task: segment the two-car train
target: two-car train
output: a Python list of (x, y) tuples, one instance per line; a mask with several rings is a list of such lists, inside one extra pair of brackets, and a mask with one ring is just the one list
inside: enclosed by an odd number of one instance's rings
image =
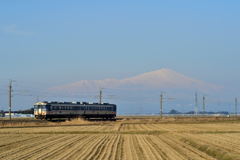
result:
[(102, 104), (98, 103), (77, 102), (48, 102), (44, 101), (42, 102), (38, 102), (34, 104), (34, 115), (36, 119), (48, 119), (50, 120), (54, 118), (69, 118), (67, 119), (74, 118), (82, 117), (85, 118), (94, 118), (111, 119), (115, 119), (116, 115), (116, 112), (117, 108), (115, 104), (103, 103)]

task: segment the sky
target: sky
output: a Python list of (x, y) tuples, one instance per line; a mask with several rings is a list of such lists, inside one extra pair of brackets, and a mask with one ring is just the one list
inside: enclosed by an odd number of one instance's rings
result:
[[(14, 99), (16, 108), (25, 108), (32, 104), (36, 95), (36, 90), (40, 91), (52, 87), (82, 80), (95, 80), (109, 78), (116, 78), (120, 79), (163, 68), (169, 68), (185, 75), (227, 88), (226, 92), (231, 92), (230, 96), (239, 96), (240, 84), (239, 64), (240, 56), (240, 18), (240, 2), (236, 0), (229, 1), (225, 0), (203, 0), (199, 1), (185, 0), (180, 1), (176, 0), (162, 1), (158, 0), (148, 1), (134, 1), (130, 0), (114, 1), (103, 1), (51, 0), (36, 1), (32, 0), (6, 0), (0, 2), (0, 107), (7, 109), (6, 89), (9, 79), (14, 79), (15, 92)], [(17, 96), (18, 91), (20, 95), (26, 92), (31, 96)], [(224, 92), (222, 99), (226, 96)]]

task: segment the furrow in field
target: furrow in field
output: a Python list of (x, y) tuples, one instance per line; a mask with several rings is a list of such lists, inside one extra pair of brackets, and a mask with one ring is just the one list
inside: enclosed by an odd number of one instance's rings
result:
[(150, 160), (158, 160), (162, 158), (159, 156), (160, 155), (155, 152), (157, 151), (153, 149), (151, 145), (147, 142), (145, 138), (147, 136), (143, 135), (139, 135), (138, 137), (137, 135), (137, 138), (139, 142), (139, 144), (143, 150), (143, 152), (145, 159)]
[(120, 135), (115, 135), (115, 137), (112, 143), (112, 146), (110, 146), (110, 150), (112, 151), (109, 151), (107, 156), (106, 159), (109, 160), (115, 160), (116, 155), (117, 153), (117, 149), (120, 139)]
[[(69, 140), (65, 141), (65, 142), (54, 145), (47, 150), (46, 150), (37, 156), (33, 155), (35, 156), (31, 157), (31, 159), (57, 159), (57, 156), (61, 155), (61, 153), (63, 153), (72, 147), (77, 143), (84, 138), (86, 137), (84, 136), (74, 135), (74, 137), (73, 138), (69, 137)], [(62, 157), (58, 158), (61, 159), (61, 158)]]
[[(19, 147), (9, 150), (5, 152), (0, 155), (0, 159), (6, 159), (6, 157), (14, 157), (14, 156), (19, 154), (21, 155), (25, 153), (23, 152), (25, 152), (32, 149), (33, 148), (40, 145), (45, 145), (46, 141), (49, 141), (57, 139), (54, 137), (40, 137), (40, 138), (35, 140), (35, 141), (29, 143), (23, 144)], [(58, 137), (61, 138), (63, 137)]]
[(90, 160), (94, 159), (92, 158), (96, 156), (95, 153), (97, 154), (102, 147), (107, 141), (109, 138), (106, 134), (102, 139), (99, 139), (101, 140), (97, 143), (92, 147), (91, 147), (87, 153), (87, 154), (84, 155), (85, 157), (81, 159), (85, 159), (87, 160), (90, 159), (88, 160), (92, 159)]
[(155, 146), (151, 144), (153, 143), (151, 143), (146, 139), (150, 136), (143, 136), (143, 140), (145, 144), (149, 147), (150, 152), (148, 154), (152, 155), (154, 156), (149, 159), (163, 160), (164, 160), (161, 155), (161, 153), (159, 153), (159, 152), (155, 147)]
[(31, 143), (31, 147), (27, 149), (23, 150), (21, 150), (23, 151), (17, 154), (14, 154), (12, 157), (12, 159), (17, 160), (21, 160), (25, 159), (27, 160), (34, 156), (36, 156), (40, 155), (46, 151), (48, 151), (48, 149), (52, 147), (56, 144), (58, 144), (62, 142), (64, 142), (69, 139), (67, 136), (62, 137), (58, 138), (54, 136), (51, 138), (55, 138), (53, 140), (49, 140), (49, 141), (44, 140), (44, 143), (38, 144), (39, 143), (32, 145)]
[(73, 147), (69, 149), (65, 152), (62, 153), (61, 160), (76, 159), (77, 159), (76, 156), (84, 150), (86, 146), (91, 146), (89, 145), (93, 143), (92, 142), (97, 138), (97, 136), (87, 135), (87, 137), (82, 140), (82, 141), (78, 143)]
[(233, 151), (240, 154), (240, 140), (236, 139), (230, 138), (224, 134), (218, 135), (212, 135), (206, 134), (208, 135), (203, 135), (205, 136), (201, 137), (205, 139), (208, 138), (208, 140), (212, 143), (217, 145), (217, 147), (222, 146), (224, 146), (225, 149), (229, 151)]
[(163, 160), (167, 160), (169, 159), (166, 151), (167, 146), (164, 146), (164, 143), (159, 140), (156, 136), (147, 136), (146, 139), (148, 142), (156, 151), (160, 156), (160, 159)]
[(18, 133), (18, 135), (12, 134), (0, 134), (0, 146), (4, 140), (18, 137), (23, 137), (23, 135), (19, 135)]
[(122, 122), (120, 131), (127, 131), (127, 124), (123, 123)]
[(140, 124), (136, 124), (134, 125), (135, 127), (135, 131), (144, 131), (144, 129), (142, 125)]
[(142, 124), (144, 129), (145, 130), (150, 131), (154, 131), (154, 130), (151, 125), (152, 124)]
[[(193, 159), (191, 158), (187, 158), (189, 157), (189, 153), (192, 157), (196, 157), (196, 155), (192, 154), (191, 151), (184, 149), (187, 147), (183, 146), (185, 147), (181, 146), (177, 146), (179, 145), (175, 142), (176, 143), (171, 143), (170, 139), (169, 141), (169, 136), (168, 138), (165, 134), (164, 136), (157, 136), (157, 138), (165, 144), (170, 148), (171, 148), (171, 151), (174, 151), (173, 154), (178, 155), (180, 155), (178, 156), (182, 159)], [(167, 153), (169, 152), (166, 152), (168, 157), (171, 155)], [(176, 137), (172, 137), (170, 138), (174, 138)], [(171, 159), (173, 158), (168, 158)]]
[(122, 131), (129, 131), (130, 129), (130, 125), (128, 124), (124, 124), (124, 130)]
[(105, 155), (103, 154), (105, 154), (104, 150), (110, 141), (110, 140), (112, 136), (113, 135), (107, 135), (107, 137), (102, 143), (98, 143), (100, 144), (92, 151), (94, 153), (92, 154), (87, 158), (93, 160), (97, 160), (101, 159), (101, 154)]
[(225, 137), (229, 138), (231, 141), (235, 142), (239, 142), (240, 140), (240, 134), (239, 133), (237, 134), (225, 134)]
[(158, 129), (155, 124), (149, 124), (149, 128), (151, 128), (151, 130), (158, 130)]
[(32, 151), (27, 153), (22, 156), (19, 157), (19, 159), (44, 159), (50, 155), (56, 151), (54, 150), (56, 150), (62, 147), (63, 146), (64, 146), (70, 142), (71, 142), (77, 138), (75, 137), (66, 136), (65, 135), (66, 139), (59, 141), (58, 141), (55, 143), (53, 143), (50, 145), (47, 144), (40, 148), (36, 149), (35, 149)]
[(23, 137), (18, 137), (6, 138), (5, 140), (1, 141), (2, 144), (0, 146), (0, 154), (4, 152), (4, 151), (8, 151), (10, 149), (16, 148), (22, 146), (20, 145), (25, 144), (29, 142), (30, 141), (34, 141), (34, 140), (39, 138), (41, 136), (36, 136), (28, 137), (30, 136), (25, 136)]
[(114, 156), (115, 158), (117, 144), (119, 140), (120, 135), (119, 137), (119, 135), (114, 135), (109, 146), (107, 147), (106, 148), (106, 153), (103, 158), (104, 159), (108, 160), (113, 159)]
[(135, 152), (138, 160), (145, 160), (146, 158), (143, 151), (144, 151), (144, 150), (141, 145), (138, 139), (136, 138), (140, 135), (136, 136), (131, 136), (132, 138), (132, 145), (135, 149)]
[(195, 141), (197, 142), (201, 142), (204, 145), (205, 144), (213, 146), (227, 152), (231, 152), (240, 154), (239, 145), (235, 146), (238, 148), (234, 148), (232, 145), (232, 143), (230, 143), (223, 141), (219, 141), (221, 140), (217, 138), (221, 138), (222, 134), (218, 135), (216, 136), (218, 137), (213, 137), (213, 135), (210, 135), (206, 134), (202, 135), (196, 134), (198, 135), (191, 135), (193, 134), (187, 136), (190, 137)]
[(80, 159), (84, 160), (88, 159), (91, 154), (92, 154), (94, 149), (99, 146), (99, 144), (103, 143), (106, 139), (106, 135), (98, 135), (92, 142), (85, 146), (81, 152), (76, 154), (75, 156), (74, 154), (75, 158), (76, 159)]
[(233, 152), (229, 152), (220, 147), (217, 147), (208, 143), (206, 143), (202, 141), (197, 141), (196, 139), (192, 139), (194, 138), (188, 136), (188, 138), (184, 138), (180, 139), (185, 143), (188, 144), (197, 149), (219, 160), (240, 160), (240, 154)]
[(124, 139), (122, 135), (119, 135), (119, 140), (116, 146), (115, 155), (116, 156), (111, 159), (117, 160), (121, 160), (123, 157), (123, 147)]
[(117, 139), (117, 135), (111, 135), (110, 137), (109, 135), (109, 139), (108, 141), (104, 146), (101, 151), (98, 157), (94, 158), (96, 159), (99, 160), (97, 159), (102, 159), (109, 160), (111, 155), (112, 153), (113, 155), (114, 144), (115, 144)]
[(178, 137), (173, 135), (164, 135), (164, 138), (163, 136), (159, 136), (164, 142), (170, 146), (175, 150), (178, 152), (187, 159), (202, 160), (208, 159), (209, 160), (214, 160), (216, 159), (212, 157), (203, 152), (198, 150), (198, 149), (191, 147), (193, 146), (187, 145), (188, 144), (181, 142), (183, 141), (178, 140)]
[(161, 131), (171, 131), (172, 129), (167, 128), (169, 127), (165, 127), (161, 124), (154, 124), (154, 127), (156, 127), (156, 130)]
[(124, 140), (123, 147), (123, 159), (126, 160), (137, 160), (137, 156), (136, 152), (132, 143), (132, 135), (123, 135)]

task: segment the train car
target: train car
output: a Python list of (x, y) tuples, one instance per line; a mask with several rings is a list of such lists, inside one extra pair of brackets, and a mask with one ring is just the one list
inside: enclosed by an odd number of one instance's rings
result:
[(115, 104), (103, 103), (102, 104), (98, 103), (77, 102), (49, 102), (43, 101), (45, 102), (38, 102), (34, 104), (34, 115), (36, 119), (45, 119), (50, 120), (54, 118), (69, 118), (67, 119), (74, 118), (82, 117), (85, 118), (94, 118), (111, 119), (115, 119), (116, 115), (117, 106)]

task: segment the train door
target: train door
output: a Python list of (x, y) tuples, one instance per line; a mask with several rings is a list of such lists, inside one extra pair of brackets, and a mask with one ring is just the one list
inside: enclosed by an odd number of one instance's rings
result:
[(42, 113), (42, 106), (40, 105), (38, 105), (38, 115), (40, 115), (41, 117)]

